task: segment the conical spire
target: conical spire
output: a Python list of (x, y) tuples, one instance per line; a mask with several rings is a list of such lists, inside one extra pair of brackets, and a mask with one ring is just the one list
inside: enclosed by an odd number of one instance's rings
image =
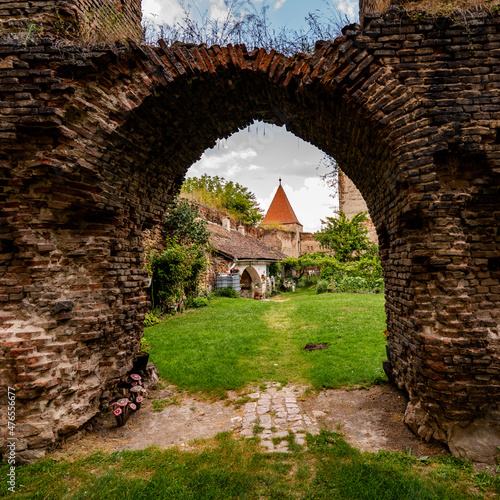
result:
[(279, 186), (268, 210), (264, 218), (261, 223), (261, 225), (288, 224), (297, 224), (301, 225), (296, 216), (281, 184), (281, 177), (279, 180)]

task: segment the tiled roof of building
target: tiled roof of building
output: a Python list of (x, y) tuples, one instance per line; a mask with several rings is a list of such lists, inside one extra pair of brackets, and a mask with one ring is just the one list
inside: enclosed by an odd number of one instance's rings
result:
[(207, 229), (211, 233), (209, 239), (213, 247), (222, 254), (230, 258), (242, 260), (246, 259), (255, 260), (264, 260), (279, 261), (288, 257), (287, 255), (278, 250), (274, 250), (253, 236), (246, 235), (234, 230), (228, 230), (218, 225), (212, 224), (208, 224)]
[(293, 223), (301, 225), (296, 216), (281, 184), (281, 178), (280, 180), (280, 184), (265, 216), (261, 223), (261, 226), (276, 224), (293, 224)]

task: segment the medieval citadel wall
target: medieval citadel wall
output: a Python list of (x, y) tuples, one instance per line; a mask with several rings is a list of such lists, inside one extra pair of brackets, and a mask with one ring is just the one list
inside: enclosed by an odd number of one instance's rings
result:
[[(362, 195), (355, 185), (344, 172), (339, 169), (338, 175), (339, 197), (339, 210), (345, 213), (350, 218), (360, 212), (368, 212), (368, 208)], [(375, 226), (368, 213), (367, 215), (369, 219), (365, 224), (366, 229), (367, 228), (369, 237), (374, 243), (378, 244), (378, 238)]]
[(3, 2), (0, 6), (0, 29), (27, 40), (37, 34), (52, 33), (68, 38), (77, 38), (79, 43), (102, 43), (109, 44), (129, 38), (139, 41), (142, 35), (141, 21), (142, 17), (141, 6), (141, 0), (23, 0), (16, 2)]
[[(277, 228), (264, 228), (252, 226), (244, 223), (245, 233), (259, 239), (263, 240), (265, 244), (272, 248), (280, 251), (291, 257), (297, 257), (301, 254), (300, 249), (302, 235), (306, 233), (301, 233), (296, 230), (285, 230)], [(198, 205), (200, 216), (204, 219), (218, 225), (222, 225), (222, 221), (226, 214), (220, 211), (202, 205)], [(230, 218), (230, 225), (231, 229), (237, 230), (241, 222)]]
[[(462, 25), (445, 18), (437, 27), (430, 18), (418, 21), (393, 11), (369, 17), (364, 29), (353, 26), (337, 41), (318, 44), (316, 53), (289, 58), (260, 48), (250, 52), (243, 47), (141, 47), (134, 44), (118, 49), (88, 52), (46, 37), (34, 37), (28, 44), (2, 34), (0, 131), (1, 221), (0, 283), (2, 342), (1, 378), (18, 391), (19, 457), (28, 460), (42, 456), (47, 447), (90, 419), (109, 398), (109, 391), (132, 366), (148, 306), (141, 234), (158, 220), (178, 190), (187, 169), (217, 137), (225, 137), (258, 116), (271, 123), (287, 123), (291, 131), (336, 156), (364, 195), (378, 229), (385, 280), (388, 344), (393, 377), (412, 396), (406, 419), (423, 438), (439, 438), (463, 456), (493, 447), (500, 434), (500, 287), (499, 177), (500, 173), (500, 16), (476, 17), (472, 36)], [(0, 402), (5, 408), (6, 392), (1, 386)]]
[(363, 23), (366, 15), (384, 12), (389, 6), (394, 5), (400, 6), (409, 11), (421, 10), (435, 13), (440, 10), (445, 13), (449, 13), (458, 8), (465, 9), (478, 8), (476, 7), (483, 6), (488, 8), (500, 4), (499, 0), (460, 0), (460, 2), (453, 2), (449, 0), (359, 0), (359, 15), (361, 23)]

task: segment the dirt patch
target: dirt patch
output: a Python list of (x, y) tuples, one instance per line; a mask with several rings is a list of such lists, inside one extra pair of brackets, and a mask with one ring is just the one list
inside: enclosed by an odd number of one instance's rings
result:
[(303, 404), (306, 411), (311, 411), (318, 420), (329, 430), (343, 433), (349, 443), (362, 451), (369, 451), (376, 452), (382, 449), (393, 451), (406, 452), (410, 451), (417, 456), (433, 456), (448, 452), (441, 443), (427, 443), (413, 433), (403, 422), (403, 418), (408, 400), (404, 394), (391, 385), (372, 387), (366, 390), (327, 390), (320, 392), (317, 396), (306, 399)]
[(307, 351), (317, 350), (321, 350), (328, 349), (330, 345), (326, 344), (322, 344), (308, 343), (301, 349)]
[[(177, 392), (173, 386), (151, 392), (139, 412), (132, 415), (124, 427), (117, 427), (115, 419), (111, 413), (104, 413), (95, 419), (89, 429), (70, 439), (50, 455), (60, 458), (88, 454), (101, 450), (107, 452), (145, 448), (154, 445), (163, 448), (178, 445), (185, 449), (189, 449), (189, 442), (195, 439), (209, 438), (220, 432), (234, 430), (238, 435), (243, 409), (234, 403), (242, 394), (229, 393), (229, 400), (212, 402)], [(302, 412), (314, 416), (320, 425), (332, 431), (342, 432), (349, 443), (364, 451), (377, 451), (381, 449), (404, 452), (409, 450), (417, 456), (433, 456), (446, 452), (442, 445), (425, 443), (411, 432), (402, 421), (407, 402), (403, 394), (391, 386), (379, 386), (364, 390), (326, 390), (312, 396), (306, 387), (293, 388)], [(162, 400), (165, 408), (158, 412), (152, 411)], [(245, 393), (249, 394), (257, 388), (249, 388)]]

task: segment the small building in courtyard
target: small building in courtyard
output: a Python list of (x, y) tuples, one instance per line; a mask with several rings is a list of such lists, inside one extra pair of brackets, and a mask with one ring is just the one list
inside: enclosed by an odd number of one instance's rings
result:
[(212, 258), (211, 266), (208, 275), (208, 288), (214, 288), (217, 280), (217, 275), (239, 272), (240, 280), (240, 296), (254, 298), (264, 297), (265, 293), (270, 291), (271, 278), (270, 273), (270, 265), (286, 258), (286, 254), (267, 245), (263, 241), (245, 233), (245, 228), (242, 224), (236, 229), (232, 229), (229, 216), (222, 219), (222, 225), (208, 223), (207, 229), (210, 233), (210, 242), (216, 254)]

